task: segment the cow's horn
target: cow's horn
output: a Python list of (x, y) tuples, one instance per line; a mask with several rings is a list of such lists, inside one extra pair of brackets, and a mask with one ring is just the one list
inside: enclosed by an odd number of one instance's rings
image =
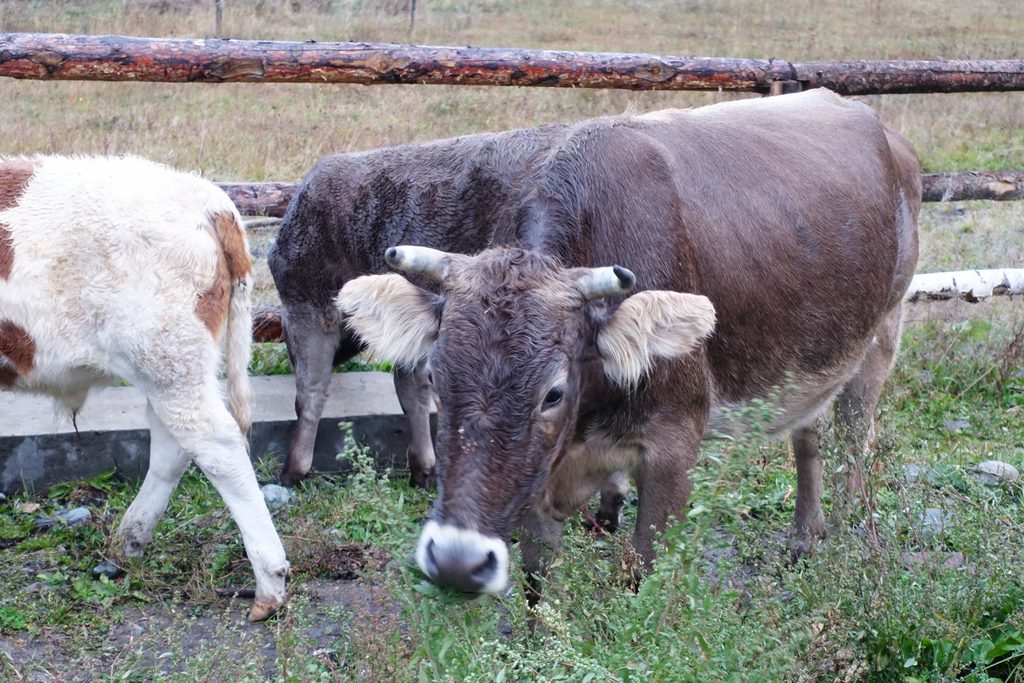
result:
[(634, 286), (636, 279), (635, 275), (629, 270), (616, 265), (611, 267), (591, 268), (583, 277), (580, 283), (581, 289), (588, 300), (617, 295), (625, 294)]
[(385, 253), (385, 260), (392, 267), (398, 270), (416, 274), (421, 274), (436, 282), (442, 282), (448, 275), (450, 267), (450, 261), (449, 254), (438, 250), (419, 246), (399, 246), (389, 248)]

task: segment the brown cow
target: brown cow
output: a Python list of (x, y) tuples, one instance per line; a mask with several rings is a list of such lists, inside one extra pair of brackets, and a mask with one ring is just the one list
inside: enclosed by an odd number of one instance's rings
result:
[(876, 401), (897, 349), (901, 324), (900, 302), (915, 270), (921, 188), (917, 155), (905, 140), (882, 125), (868, 106), (822, 91), (722, 104), (700, 109), (598, 119), (577, 125), (520, 187), (513, 226), (521, 247), (493, 249), (471, 257), (406, 246), (388, 251), (387, 260), (398, 269), (426, 275), (441, 284), (438, 296), (418, 288), (396, 274), (358, 278), (345, 286), (337, 301), (365, 342), (408, 366), (428, 357), (440, 406), (437, 448), (441, 496), (416, 550), (420, 567), (433, 579), (466, 591), (498, 592), (507, 585), (509, 536), (519, 527), (524, 566), (532, 576), (542, 571), (546, 543), (556, 544), (563, 524), (612, 472), (629, 471), (638, 485), (639, 509), (633, 544), (647, 564), (655, 555), (653, 527), (662, 530), (669, 515), (683, 515), (691, 489), (686, 472), (694, 466), (702, 437), (731, 428), (723, 411), (754, 399), (780, 401), (768, 433), (792, 435), (798, 475), (794, 543), (805, 552), (825, 533), (820, 504), (822, 470), (813, 423), (835, 399), (837, 414), (862, 447), (870, 437)]

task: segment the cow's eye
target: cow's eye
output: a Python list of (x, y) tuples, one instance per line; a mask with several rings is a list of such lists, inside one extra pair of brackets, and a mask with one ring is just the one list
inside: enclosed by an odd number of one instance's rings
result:
[(542, 407), (542, 411), (550, 409), (558, 405), (562, 400), (564, 393), (562, 389), (558, 388), (552, 388), (546, 395)]

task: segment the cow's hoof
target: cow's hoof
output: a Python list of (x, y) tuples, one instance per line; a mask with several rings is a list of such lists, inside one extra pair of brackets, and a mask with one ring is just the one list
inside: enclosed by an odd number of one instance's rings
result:
[(621, 521), (621, 515), (617, 515), (613, 518), (602, 515), (599, 511), (594, 520), (595, 522), (592, 531), (599, 533), (603, 531), (613, 535), (620, 527)]
[(287, 488), (293, 488), (301, 482), (305, 477), (304, 475), (294, 474), (283, 470), (279, 478), (281, 485)]
[(421, 488), (428, 491), (436, 489), (436, 475), (435, 468), (432, 467), (425, 470), (421, 470), (413, 469), (410, 473), (410, 486)]
[(253, 622), (258, 622), (266, 620), (280, 609), (281, 604), (270, 604), (258, 601), (255, 601), (248, 616), (248, 621)]

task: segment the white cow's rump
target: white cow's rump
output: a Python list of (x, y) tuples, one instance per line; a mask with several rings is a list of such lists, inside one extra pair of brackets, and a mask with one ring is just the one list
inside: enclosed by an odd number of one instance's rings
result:
[[(124, 516), (119, 531), (127, 556), (140, 556), (189, 461), (194, 460), (215, 485), (236, 520), (257, 579), (256, 600), (249, 619), (265, 619), (283, 603), (288, 562), (259, 489), (248, 455), (244, 436), (251, 422), (251, 392), (247, 374), (251, 337), (250, 297), (251, 271), (247, 242), (238, 212), (225, 194), (210, 182), (137, 158), (42, 158), (0, 160), (0, 385), (53, 395), (74, 412), (81, 408), (90, 387), (123, 377), (146, 394), (151, 435), (150, 467), (140, 492)], [(216, 383), (223, 347), (226, 351), (230, 413)]]

